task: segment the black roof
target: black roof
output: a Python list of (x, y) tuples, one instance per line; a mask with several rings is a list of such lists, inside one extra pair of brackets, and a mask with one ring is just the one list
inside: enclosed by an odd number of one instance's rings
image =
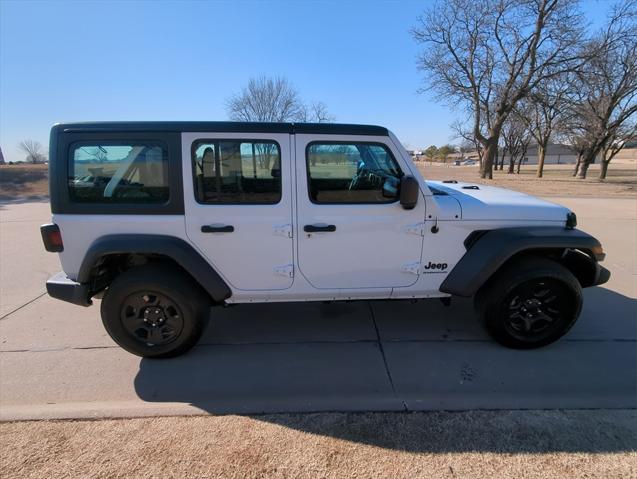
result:
[(249, 133), (295, 133), (359, 135), (388, 136), (388, 130), (383, 127), (371, 125), (326, 123), (283, 123), (214, 121), (216, 122), (191, 122), (183, 121), (165, 122), (161, 121), (147, 122), (132, 122), (128, 121), (120, 122), (111, 121), (107, 122), (96, 122), (62, 123), (54, 125), (53, 129), (65, 132), (81, 132), (98, 131), (102, 132), (115, 131), (166, 131), (189, 132), (226, 132)]

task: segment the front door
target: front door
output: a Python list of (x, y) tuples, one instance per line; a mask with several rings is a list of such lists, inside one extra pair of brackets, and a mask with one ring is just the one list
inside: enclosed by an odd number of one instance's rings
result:
[(299, 270), (316, 289), (342, 289), (380, 288), (389, 295), (392, 288), (406, 287), (415, 283), (418, 278), (423, 242), (422, 229), (425, 216), (425, 204), (422, 192), (415, 208), (407, 211), (400, 205), (395, 194), (402, 176), (409, 173), (407, 166), (387, 137), (335, 137), (328, 135), (313, 136), (297, 134), (296, 139), (297, 190), (298, 220), (297, 225)]
[(289, 134), (201, 133), (184, 133), (182, 137), (186, 228), (188, 237), (232, 288), (240, 290), (280, 290), (290, 288), (293, 280), (292, 170)]

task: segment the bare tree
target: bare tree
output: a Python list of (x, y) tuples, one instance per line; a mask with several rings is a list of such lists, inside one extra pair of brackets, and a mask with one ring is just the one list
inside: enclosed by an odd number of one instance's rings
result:
[(565, 118), (565, 109), (567, 98), (572, 88), (572, 82), (567, 74), (551, 78), (539, 85), (526, 101), (522, 101), (516, 109), (518, 118), (527, 123), (529, 132), (537, 144), (538, 163), (536, 176), (539, 178), (543, 177), (544, 164), (548, 145), (556, 129), (560, 127), (559, 122)]
[(515, 113), (509, 116), (502, 129), (502, 136), (505, 150), (509, 156), (508, 174), (513, 174), (517, 163), (517, 173), (519, 173), (521, 164), (523, 161), (531, 141), (532, 137), (528, 123), (524, 120), (520, 114)]
[[(583, 132), (585, 125), (579, 118), (574, 117), (567, 113), (567, 115), (558, 125), (554, 132), (554, 136), (557, 140), (559, 142), (567, 144), (572, 151), (576, 154), (577, 160), (572, 175), (573, 177), (577, 176), (584, 155), (588, 148), (587, 140)], [(565, 111), (568, 112), (569, 108), (567, 107)]]
[(478, 155), (479, 163), (480, 167), (482, 167), (483, 155), (483, 151), (482, 146), (480, 142), (473, 133), (473, 126), (467, 126), (467, 124), (459, 121), (457, 121), (451, 124), (451, 128), (454, 133), (452, 139), (456, 139), (460, 140), (469, 144), (474, 148)]
[(301, 113), (297, 119), (297, 121), (307, 122), (311, 122), (326, 123), (332, 122), (336, 119), (329, 112), (325, 103), (321, 102), (315, 102), (308, 106), (303, 104), (301, 108)]
[(612, 159), (628, 144), (636, 140), (637, 140), (637, 122), (623, 126), (615, 131), (604, 148), (601, 156), (600, 173), (599, 178), (603, 180), (607, 175), (608, 167)]
[(18, 148), (26, 154), (26, 161), (33, 163), (40, 163), (46, 161), (46, 154), (44, 153), (42, 145), (37, 141), (31, 139), (27, 139), (19, 142)]
[(415, 40), (425, 46), (418, 60), (418, 68), (425, 73), (426, 88), (435, 91), (439, 98), (455, 106), (462, 106), (472, 114), (474, 135), (485, 150), (480, 176), (492, 178), (492, 167), (496, 157), (500, 134), (504, 123), (519, 101), (527, 96), (546, 80), (577, 68), (582, 59), (575, 53), (575, 47), (580, 43), (582, 22), (575, 0), (484, 0), (477, 2), (470, 0), (447, 0), (435, 2), (419, 20), (419, 25), (411, 31)]
[(516, 173), (519, 174), (520, 172), (520, 168), (522, 163), (526, 158), (527, 151), (531, 141), (532, 137), (527, 130), (527, 135), (522, 137), (520, 140), (520, 148), (518, 160)]
[(615, 5), (605, 27), (585, 47), (591, 54), (591, 59), (578, 75), (578, 101), (572, 105), (574, 121), (570, 128), (583, 137), (578, 141), (586, 147), (579, 167), (578, 178), (585, 178), (589, 167), (598, 156), (602, 155), (601, 179), (605, 178), (609, 162), (614, 155), (606, 156), (613, 148), (613, 144), (617, 145), (617, 139), (631, 129), (630, 125), (634, 122), (634, 116), (637, 112), (637, 1), (627, 0)]
[(298, 91), (288, 80), (282, 77), (271, 78), (262, 76), (250, 79), (247, 86), (242, 89), (241, 93), (231, 96), (226, 103), (227, 112), (230, 119), (236, 121), (247, 121), (268, 122), (305, 121), (327, 122), (335, 120), (327, 111), (327, 106), (322, 102), (317, 102), (307, 106), (301, 99)]

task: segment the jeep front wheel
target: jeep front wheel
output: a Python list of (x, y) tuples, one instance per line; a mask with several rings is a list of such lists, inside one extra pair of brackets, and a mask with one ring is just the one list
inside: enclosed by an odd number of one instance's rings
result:
[(106, 291), (101, 306), (101, 317), (106, 330), (113, 340), (124, 349), (139, 356), (151, 358), (162, 358), (180, 355), (194, 346), (202, 334), (210, 312), (210, 300), (197, 284), (187, 275), (178, 269), (160, 265), (151, 264), (126, 271), (116, 278)]
[(540, 347), (554, 342), (569, 331), (579, 316), (582, 304), (582, 292), (580, 284), (570, 271), (558, 263), (544, 258), (535, 257), (518, 260), (504, 267), (479, 294), (476, 300), (479, 313), (487, 330), (496, 341), (508, 347), (519, 349), (528, 349)]

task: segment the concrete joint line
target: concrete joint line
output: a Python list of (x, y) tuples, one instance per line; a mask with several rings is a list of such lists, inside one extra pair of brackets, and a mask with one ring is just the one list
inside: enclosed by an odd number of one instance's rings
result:
[(377, 341), (383, 361), (385, 368), (386, 373), (392, 390), (393, 396), (401, 402), (403, 407), (403, 411), (408, 411), (408, 408), (406, 402), (398, 397), (390, 371), (384, 349), (382, 341), (380, 335), (379, 330), (371, 304), (372, 303), (368, 301), (367, 303), (377, 338)]
[(46, 292), (41, 293), (41, 294), (15, 309), (6, 314), (1, 317), (0, 316), (0, 320), (4, 319), (8, 317), (14, 313), (29, 305), (47, 294), (47, 292)]

